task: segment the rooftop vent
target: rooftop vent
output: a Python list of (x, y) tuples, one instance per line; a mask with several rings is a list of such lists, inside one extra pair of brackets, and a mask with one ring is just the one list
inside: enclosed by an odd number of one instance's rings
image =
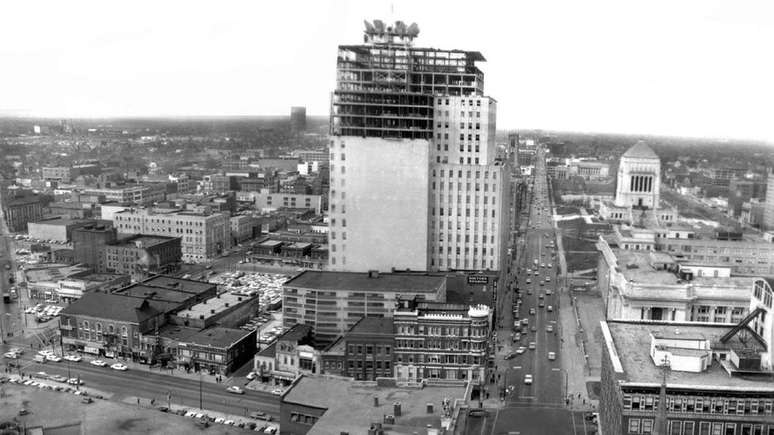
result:
[(368, 273), (368, 277), (371, 278), (379, 278), (379, 271), (377, 270), (369, 270)]

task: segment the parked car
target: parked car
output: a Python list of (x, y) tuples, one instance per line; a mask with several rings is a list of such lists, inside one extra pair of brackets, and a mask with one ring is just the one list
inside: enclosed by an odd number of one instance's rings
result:
[(525, 374), (524, 379), (524, 383), (528, 385), (531, 385), (533, 381), (533, 378), (531, 374)]
[(125, 365), (121, 363), (116, 363), (110, 366), (110, 368), (114, 370), (125, 371), (129, 370), (127, 369), (129, 368)]
[(556, 359), (556, 355), (555, 352), (549, 352), (548, 355), (548, 360), (550, 360), (552, 361)]
[(89, 363), (96, 366), (103, 367), (107, 366), (107, 362), (106, 364), (104, 361), (97, 359), (93, 360), (92, 359)]

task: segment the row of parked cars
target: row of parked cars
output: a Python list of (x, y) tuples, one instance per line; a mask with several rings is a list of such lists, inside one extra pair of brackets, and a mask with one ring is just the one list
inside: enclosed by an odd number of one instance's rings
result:
[[(203, 426), (207, 426), (211, 423), (221, 424), (229, 426), (233, 426), (266, 434), (278, 434), (278, 429), (277, 425), (263, 424), (251, 421), (237, 421), (223, 417), (216, 417), (208, 415), (198, 410), (191, 410), (181, 409), (174, 412), (175, 414), (198, 420)], [(259, 411), (250, 413), (249, 417), (254, 419), (267, 421), (268, 422), (272, 420), (271, 416)], [(163, 412), (171, 412), (167, 407), (160, 407), (159, 410)]]

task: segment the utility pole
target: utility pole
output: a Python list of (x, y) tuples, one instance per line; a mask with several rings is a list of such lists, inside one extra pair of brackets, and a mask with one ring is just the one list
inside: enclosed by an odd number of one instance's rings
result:
[(200, 366), (199, 375), (200, 373), (199, 382), (199, 408), (203, 410), (203, 402), (202, 383), (202, 369)]

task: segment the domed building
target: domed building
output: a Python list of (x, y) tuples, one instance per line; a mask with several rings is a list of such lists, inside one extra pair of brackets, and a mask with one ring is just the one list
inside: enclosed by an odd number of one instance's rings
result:
[(606, 201), (601, 204), (600, 211), (600, 216), (607, 220), (620, 221), (632, 224), (639, 223), (643, 226), (651, 226), (675, 221), (677, 216), (676, 210), (667, 204), (661, 202), (660, 197), (661, 167), (659, 156), (643, 141), (639, 141), (622, 155), (618, 168), (615, 198), (613, 202)]

